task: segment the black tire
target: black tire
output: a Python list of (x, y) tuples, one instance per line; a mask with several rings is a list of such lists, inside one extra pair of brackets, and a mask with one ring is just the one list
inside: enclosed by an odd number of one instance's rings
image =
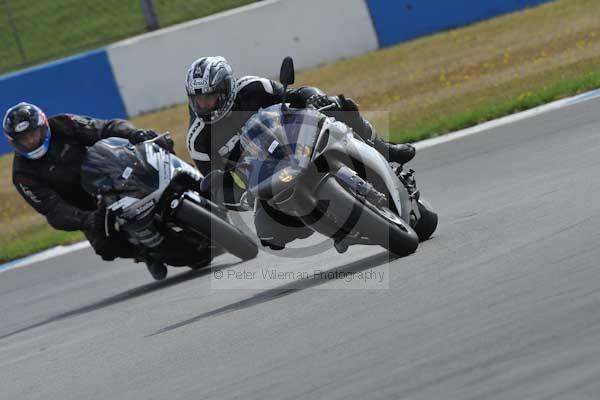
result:
[(256, 257), (258, 253), (258, 248), (255, 242), (238, 228), (225, 221), (199, 205), (188, 199), (183, 199), (175, 212), (174, 217), (180, 224), (193, 230), (211, 239), (214, 244), (224, 249), (228, 252), (245, 261)]
[(372, 205), (363, 202), (355, 197), (353, 193), (343, 187), (333, 176), (328, 176), (317, 188), (316, 195), (319, 200), (318, 206), (323, 214), (331, 220), (336, 221), (336, 225), (347, 233), (351, 230), (356, 231), (369, 238), (373, 244), (378, 244), (397, 255), (404, 256), (415, 252), (419, 243), (417, 235), (408, 223), (396, 216), (396, 223), (385, 216)]
[(417, 234), (421, 242), (428, 240), (437, 228), (438, 221), (438, 217), (429, 204), (426, 201), (420, 200), (418, 202), (419, 212), (421, 217), (413, 229)]
[(212, 259), (205, 259), (207, 260), (202, 260), (201, 262), (190, 265), (189, 266), (190, 269), (193, 270), (197, 270), (202, 269), (209, 265), (212, 261)]

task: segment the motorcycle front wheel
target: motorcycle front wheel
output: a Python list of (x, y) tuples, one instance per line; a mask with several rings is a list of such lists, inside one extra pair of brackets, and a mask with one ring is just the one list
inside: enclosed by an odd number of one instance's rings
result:
[(421, 242), (429, 239), (436, 229), (438, 224), (438, 216), (428, 202), (420, 198), (418, 201), (419, 212), (421, 217), (414, 227), (414, 229), (418, 236)]
[(317, 206), (321, 213), (347, 234), (357, 232), (362, 236), (367, 237), (371, 243), (380, 245), (398, 256), (405, 256), (415, 252), (419, 243), (419, 239), (416, 233), (407, 222), (403, 220), (389, 209), (379, 208), (363, 199), (353, 192), (347, 189), (332, 176), (327, 176), (319, 185), (316, 191), (318, 202)]
[(175, 211), (174, 216), (178, 223), (208, 238), (216, 245), (222, 248), (228, 252), (245, 261), (256, 257), (258, 253), (258, 249), (257, 244), (242, 231), (228, 222), (215, 215), (208, 210), (192, 201), (190, 199), (184, 198)]

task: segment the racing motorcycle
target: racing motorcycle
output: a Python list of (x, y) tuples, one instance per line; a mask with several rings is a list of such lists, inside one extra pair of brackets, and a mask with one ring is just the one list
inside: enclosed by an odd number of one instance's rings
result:
[[(437, 228), (437, 215), (417, 190), (413, 169), (404, 172), (401, 165), (391, 166), (381, 154), (357, 135), (345, 124), (323, 114), (324, 109), (292, 109), (286, 103), (282, 103), (261, 110), (249, 119), (240, 132), (240, 140), (243, 151), (236, 172), (245, 179), (247, 188), (258, 201), (266, 202), (273, 209), (299, 219), (308, 227), (333, 239), (337, 252), (344, 253), (351, 244), (378, 245), (399, 256), (411, 254), (417, 249), (419, 242), (428, 239)], [(292, 58), (287, 57), (281, 66), (280, 81), (286, 87), (294, 82), (294, 70)]]
[(125, 139), (113, 137), (99, 141), (89, 148), (81, 168), (81, 179), (83, 188), (98, 200), (99, 206), (106, 207), (105, 235), (122, 235), (140, 251), (135, 261), (151, 259), (173, 266), (188, 266), (195, 269), (208, 265), (214, 256), (228, 252), (243, 260), (255, 258), (258, 252), (257, 244), (247, 235), (229, 222), (226, 210), (202, 195), (201, 184), (203, 177), (200, 172), (184, 161), (155, 143), (156, 138), (133, 146)]

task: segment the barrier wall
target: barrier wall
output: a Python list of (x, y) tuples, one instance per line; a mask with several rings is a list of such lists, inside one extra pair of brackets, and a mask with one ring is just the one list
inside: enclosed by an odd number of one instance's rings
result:
[(366, 0), (369, 8), (378, 37), (380, 46), (384, 47), (440, 31), (462, 26), (492, 17), (548, 2), (553, 0)]
[[(26, 101), (38, 105), (49, 115), (67, 112), (95, 116), (102, 118), (126, 118), (127, 114), (120, 94), (105, 50), (97, 50), (28, 69), (0, 77), (0, 111), (3, 118), (6, 109), (19, 102)], [(0, 154), (11, 151), (5, 136), (0, 133)]]
[(133, 115), (169, 105), (185, 101), (184, 79), (187, 68), (198, 56), (219, 55), (225, 56), (232, 65), (237, 76), (252, 74), (270, 77), (277, 76), (282, 58), (290, 54), (294, 58), (299, 69), (311, 67), (378, 49), (377, 39), (365, 0), (277, 0), (258, 2), (244, 7), (124, 41), (108, 48), (109, 57), (129, 115)]

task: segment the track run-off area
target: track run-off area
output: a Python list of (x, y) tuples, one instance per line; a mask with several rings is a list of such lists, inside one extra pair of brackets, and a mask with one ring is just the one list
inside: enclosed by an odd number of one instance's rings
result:
[[(438, 232), (409, 257), (393, 260), (381, 248), (358, 246), (339, 256), (333, 248), (302, 258), (292, 248), (282, 256), (262, 251), (257, 259), (241, 264), (232, 256), (216, 257), (212, 270), (170, 269), (169, 279), (154, 283), (143, 265), (124, 260), (104, 263), (89, 248), (0, 273), (0, 398), (5, 399), (350, 399), (596, 399), (600, 388), (600, 100), (594, 99), (421, 149), (412, 163), (421, 192), (440, 214)], [(298, 272), (299, 280), (251, 282), (243, 277), (265, 271)], [(365, 287), (349, 284), (341, 277), (360, 274), (378, 279)], [(315, 236), (290, 247), (322, 242), (324, 238)]]

